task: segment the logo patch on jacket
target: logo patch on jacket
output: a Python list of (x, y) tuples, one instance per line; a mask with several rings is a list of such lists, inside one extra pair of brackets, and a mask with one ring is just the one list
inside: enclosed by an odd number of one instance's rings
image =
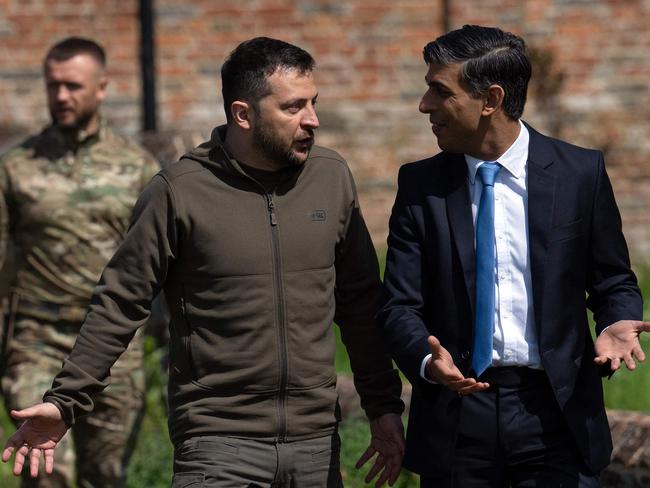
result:
[(312, 211), (310, 216), (312, 221), (325, 221), (326, 219), (326, 212), (323, 210), (316, 210)]

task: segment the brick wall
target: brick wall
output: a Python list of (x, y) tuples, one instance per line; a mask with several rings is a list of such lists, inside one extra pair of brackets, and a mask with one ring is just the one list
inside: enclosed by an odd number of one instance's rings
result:
[(92, 37), (105, 46), (108, 52), (111, 78), (109, 99), (106, 104), (106, 113), (128, 132), (138, 131), (140, 89), (138, 55), (139, 32), (138, 15), (138, 2), (130, 0), (0, 0), (0, 126), (12, 126), (33, 130), (48, 122), (42, 75), (42, 59), (50, 45), (63, 38), (72, 35)]
[[(537, 0), (533, 2), (507, 0), (453, 1), (452, 21), (455, 26), (476, 22), (498, 25), (523, 35), (529, 44), (553, 59), (549, 69), (535, 72), (531, 99), (524, 116), (547, 132), (576, 144), (603, 150), (624, 222), (624, 228), (635, 262), (650, 264), (650, 121), (650, 0)], [(556, 85), (555, 90), (543, 85), (550, 79)]]
[[(364, 211), (379, 245), (383, 243), (399, 164), (438, 151), (425, 117), (416, 111), (424, 86), (425, 67), (420, 54), (424, 44), (442, 32), (442, 0), (259, 0), (237, 1), (211, 0), (156, 0), (157, 93), (160, 129), (208, 134), (211, 127), (224, 121), (220, 94), (219, 71), (223, 58), (240, 41), (260, 34), (293, 41), (311, 52), (318, 62), (320, 142), (336, 147), (350, 161), (363, 196)], [(650, 262), (650, 134), (650, 121), (647, 116), (650, 103), (650, 0), (478, 0), (470, 1), (450, 0), (450, 26), (457, 27), (469, 22), (496, 25), (523, 35), (534, 50), (538, 68), (525, 118), (542, 130), (579, 144), (604, 149), (623, 217), (625, 229), (636, 262)], [(70, 34), (94, 37), (107, 47), (111, 82), (105, 113), (128, 132), (136, 132), (140, 124), (140, 88), (138, 58), (138, 2), (131, 0), (0, 0), (0, 128), (7, 132), (33, 130), (46, 122), (40, 61), (49, 44)]]
[(417, 103), (423, 87), (424, 66), (421, 57), (422, 45), (438, 33), (440, 23), (438, 2), (422, 1), (363, 0), (343, 2), (321, 1), (279, 1), (233, 2), (195, 1), (188, 6), (179, 1), (158, 1), (159, 68), (162, 76), (161, 83), (162, 120), (167, 124), (205, 129), (225, 120), (221, 106), (219, 71), (223, 59), (238, 42), (255, 35), (266, 35), (297, 43), (313, 54), (318, 64), (317, 79), (320, 95), (321, 142), (333, 145), (349, 158), (357, 174), (366, 184), (392, 182), (399, 162), (418, 157), (431, 151), (434, 146), (427, 124), (417, 112)]

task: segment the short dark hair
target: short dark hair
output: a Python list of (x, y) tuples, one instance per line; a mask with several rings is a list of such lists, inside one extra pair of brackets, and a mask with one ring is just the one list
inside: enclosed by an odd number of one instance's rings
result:
[(88, 55), (95, 59), (102, 68), (106, 68), (106, 57), (104, 49), (100, 45), (94, 41), (89, 39), (78, 37), (69, 37), (52, 46), (46, 56), (44, 62), (52, 60), (57, 62), (66, 61), (77, 55), (83, 54)]
[(228, 122), (231, 122), (230, 106), (236, 100), (244, 99), (254, 104), (270, 93), (267, 78), (280, 69), (295, 70), (302, 74), (311, 72), (314, 68), (315, 62), (312, 56), (304, 50), (296, 46), (283, 41), (266, 37), (257, 37), (240, 43), (231, 53), (221, 68), (222, 92), (224, 108)]
[(504, 111), (509, 118), (516, 120), (520, 118), (523, 112), (527, 94), (527, 88), (531, 75), (531, 66), (523, 39), (509, 32), (505, 32), (498, 28), (473, 25), (465, 25), (460, 29), (454, 30), (439, 37), (425, 46), (423, 54), (425, 62), (444, 65), (463, 63), (459, 80), (473, 96), (478, 96), (494, 84), (500, 85), (505, 93), (503, 104)]

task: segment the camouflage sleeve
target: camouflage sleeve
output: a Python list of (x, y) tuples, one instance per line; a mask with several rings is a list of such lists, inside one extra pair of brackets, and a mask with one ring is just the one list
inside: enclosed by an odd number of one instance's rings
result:
[[(7, 262), (10, 258), (9, 254), (10, 227), (9, 208), (9, 191), (8, 176), (5, 165), (7, 154), (3, 155), (5, 156), (0, 155), (0, 299), (0, 318), (7, 312), (6, 308), (7, 304), (6, 297), (7, 291), (12, 280), (13, 272), (11, 272), (12, 266)], [(3, 321), (0, 319), (0, 343), (1, 351), (5, 351), (7, 346)], [(0, 362), (2, 362), (2, 355), (0, 352)]]
[(4, 163), (5, 161), (3, 157), (0, 157), (0, 271), (4, 265), (7, 255), (8, 242), (9, 238), (9, 214), (8, 203), (9, 199), (7, 194), (9, 185), (8, 184), (8, 177)]
[(92, 298), (89, 311), (75, 344), (61, 371), (55, 378), (51, 389), (45, 394), (44, 399), (58, 406), (67, 424), (72, 425), (77, 417), (93, 410), (93, 397), (108, 385), (111, 367), (127, 347), (138, 328), (146, 322), (150, 313), (152, 301), (164, 284), (169, 269), (177, 254), (175, 208), (172, 190), (162, 176), (155, 176), (144, 189), (134, 208), (130, 227), (122, 243), (105, 268)]

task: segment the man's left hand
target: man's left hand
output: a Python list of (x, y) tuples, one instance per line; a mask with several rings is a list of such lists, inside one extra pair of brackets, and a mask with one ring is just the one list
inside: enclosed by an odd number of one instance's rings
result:
[(371, 440), (369, 446), (356, 463), (356, 469), (360, 468), (377, 453), (373, 466), (365, 477), (365, 482), (369, 483), (381, 472), (375, 484), (376, 488), (381, 487), (387, 480), (390, 487), (394, 484), (398, 477), (401, 469), (405, 446), (403, 426), (400, 415), (389, 413), (370, 421)]
[(635, 358), (642, 363), (645, 359), (645, 354), (640, 345), (639, 340), (639, 335), (643, 332), (650, 332), (650, 322), (627, 320), (621, 320), (613, 324), (600, 334), (595, 343), (595, 349), (596, 355), (594, 362), (599, 365), (603, 365), (610, 361), (611, 372), (619, 370), (622, 360), (630, 371), (636, 369)]

